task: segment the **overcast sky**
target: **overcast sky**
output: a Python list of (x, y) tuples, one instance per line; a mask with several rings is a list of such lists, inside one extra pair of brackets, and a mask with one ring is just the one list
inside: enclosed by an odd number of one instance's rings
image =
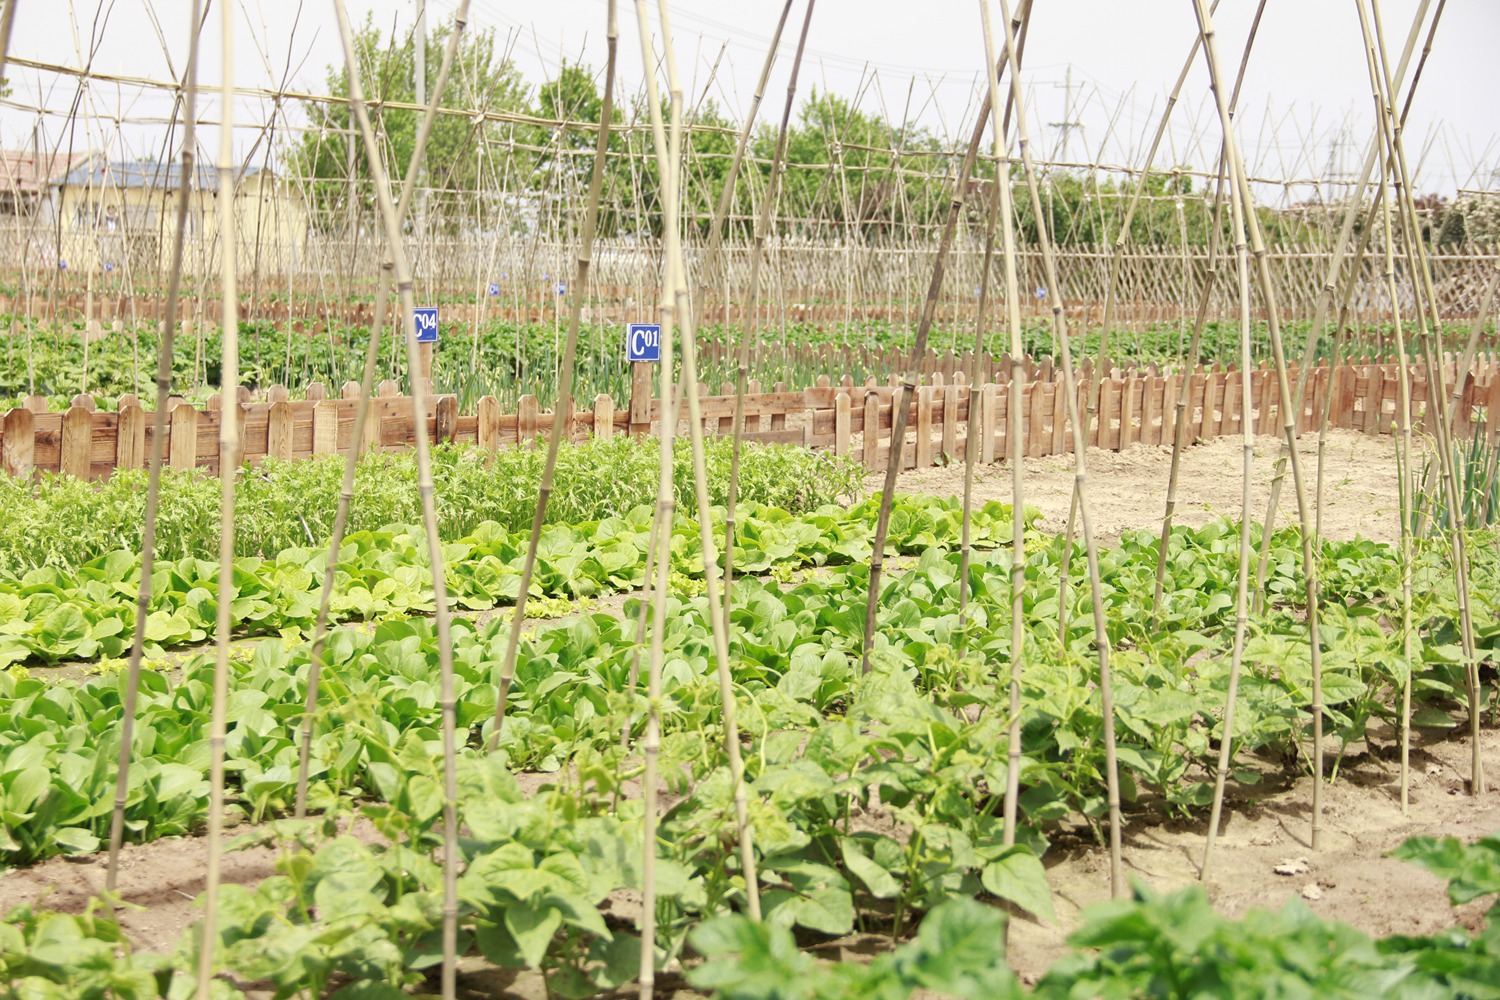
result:
[[(1032, 138), (1039, 152), (1076, 161), (1138, 164), (1195, 33), (1192, 0), (1036, 0), (1023, 80), (1028, 87)], [(1373, 123), (1361, 37), (1353, 0), (1275, 0), (1267, 5), (1241, 101), (1241, 139), (1253, 172), (1268, 177), (1325, 178), (1351, 172), (1361, 157)], [(955, 135), (971, 123), (984, 54), (977, 1), (818, 0), (801, 83), (858, 98), (862, 107), (899, 120), (904, 113), (933, 130)], [(1408, 151), (1421, 159), (1419, 189), (1500, 188), (1500, 91), (1493, 78), (1495, 44), (1500, 41), (1500, 1), (1448, 0), (1408, 123)], [(91, 63), (96, 72), (166, 81), (182, 70), (187, 50), (187, 0), (34, 0), (20, 4), (11, 52), (18, 57), (75, 68), (90, 63), (91, 37), (99, 40)], [(58, 143), (74, 101), (94, 117), (73, 142), (127, 157), (159, 153), (170, 94), (98, 80), (80, 98), (76, 78), (44, 70), (14, 68), (10, 105), (0, 111), (0, 140), (8, 147), (30, 144), (43, 106), (43, 143)], [(706, 92), (736, 116), (747, 106), (782, 0), (674, 0), (670, 13), (678, 58), (696, 97)], [(244, 0), (235, 21), (235, 80), (239, 84), (321, 92), (328, 64), (340, 59), (332, 6), (320, 0)], [(606, 0), (471, 0), (470, 26), (494, 31), (529, 80), (539, 83), (565, 58), (603, 67)], [(1205, 167), (1216, 149), (1217, 124), (1200, 58), (1175, 115), (1169, 146), (1156, 161)], [(1235, 71), (1255, 2), (1222, 0), (1216, 20), (1226, 74)], [(621, 81), (633, 92), (643, 79), (634, 4), (620, 5)], [(416, 0), (348, 0), (355, 22), (372, 12), (378, 25), (410, 31)], [(761, 116), (772, 121), (779, 113), (803, 6), (797, 1)], [(1393, 61), (1404, 43), (1419, 0), (1381, 0)], [(201, 82), (217, 88), (222, 66), (217, 3), (204, 36)], [(259, 126), (270, 113), (270, 102), (244, 97), (235, 103), (236, 122)], [(457, 0), (429, 0), (429, 25), (452, 15)], [(247, 152), (257, 130), (243, 127), (235, 133), (238, 153)], [(219, 119), (217, 99), (209, 97), (201, 113)], [(216, 148), (215, 129), (201, 136), (207, 150)]]

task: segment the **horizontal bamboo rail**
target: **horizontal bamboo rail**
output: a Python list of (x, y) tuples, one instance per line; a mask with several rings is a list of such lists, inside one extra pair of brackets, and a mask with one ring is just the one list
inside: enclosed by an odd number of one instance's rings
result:
[[(1249, 403), (1240, 397), (1240, 380), (1233, 369), (1201, 367), (1190, 372), (1163, 372), (1155, 366), (1111, 372), (1099, 379), (1087, 363), (1079, 369), (1080, 413), (1090, 395), (1098, 393), (1098, 418), (1090, 428), (1090, 446), (1117, 451), (1135, 445), (1168, 446), (1174, 433), (1175, 405), (1184, 378), (1191, 380), (1185, 417), (1191, 442), (1238, 434), (1247, 409), (1261, 429), (1277, 426), (1279, 404), (1274, 370), (1253, 370)], [(65, 472), (79, 478), (106, 478), (116, 469), (140, 469), (149, 455), (154, 420), (133, 395), (119, 398), (117, 411), (99, 411), (94, 398), (80, 394), (64, 412), (49, 411), (44, 396), (0, 416), (0, 470), (12, 475)], [(892, 399), (900, 379), (867, 377), (861, 386), (845, 375), (838, 386), (822, 375), (815, 386), (796, 391), (779, 382), (769, 392), (753, 381), (745, 402), (745, 437), (752, 442), (796, 444), (860, 457), (868, 469), (884, 468), (891, 445)], [(917, 391), (914, 418), (903, 446), (905, 468), (922, 468), (961, 460), (969, 433), (981, 433), (980, 460), (992, 464), (1008, 454), (1008, 368), (997, 360), (975, 394), (950, 355), (937, 357)], [(351, 381), (332, 399), (321, 384), (307, 385), (303, 399), (292, 400), (286, 387), (272, 386), (259, 401), (242, 388), (238, 407), (247, 464), (347, 452), (352, 434), (359, 386)], [(1372, 435), (1392, 433), (1399, 367), (1362, 358), (1335, 369), (1319, 366), (1311, 374), (1299, 427), (1313, 426), (1328, 394), (1332, 392), (1331, 425)], [(559, 422), (556, 413), (539, 410), (535, 396), (521, 396), (517, 414), (502, 414), (494, 396), (482, 397), (472, 415), (459, 415), (456, 396), (428, 397), (427, 427), (434, 442), (471, 443), (484, 450), (526, 445), (551, 434)], [(1062, 384), (1051, 359), (1026, 359), (1027, 382), (1022, 388), (1024, 453), (1034, 458), (1071, 451)], [(202, 411), (172, 398), (164, 454), (169, 467), (217, 473), (222, 400), (214, 395)], [(601, 393), (590, 410), (575, 410), (563, 419), (570, 440), (649, 434), (662, 418), (659, 399), (621, 407)], [(1484, 358), (1465, 377), (1454, 433), (1500, 439), (1500, 361)], [(400, 451), (413, 443), (411, 405), (392, 381), (381, 384), (360, 450)], [(717, 395), (698, 384), (705, 433), (730, 435), (735, 403), (733, 386), (725, 384)], [(1417, 429), (1427, 429), (1429, 390), (1424, 367), (1412, 366), (1412, 402)], [(1450, 384), (1459, 376), (1451, 357), (1445, 363)]]

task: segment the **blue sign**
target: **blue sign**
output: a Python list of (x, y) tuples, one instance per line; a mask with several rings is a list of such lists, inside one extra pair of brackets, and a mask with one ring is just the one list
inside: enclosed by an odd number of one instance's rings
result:
[(660, 342), (661, 326), (656, 324), (628, 324), (627, 329), (627, 361), (637, 363), (660, 361)]
[(439, 336), (439, 312), (437, 307), (416, 307), (414, 311), (417, 343), (437, 343)]
[(488, 287), (488, 294), (493, 297), (500, 295), (500, 285), (497, 283), (490, 283)]
[(114, 269), (114, 264), (111, 262), (105, 262), (103, 265), (103, 270), (106, 272), (112, 272)]

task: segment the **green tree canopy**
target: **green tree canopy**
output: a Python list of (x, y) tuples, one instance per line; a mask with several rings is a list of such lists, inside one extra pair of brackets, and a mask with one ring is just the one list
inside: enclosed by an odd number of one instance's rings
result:
[[(288, 156), (291, 173), (308, 181), (316, 226), (338, 231), (359, 218), (373, 219), (375, 204), (363, 145), (347, 104), (309, 101), (303, 103), (310, 125)], [(386, 38), (368, 15), (355, 34), (355, 49), (374, 126), (382, 138), (386, 170), (394, 184), (405, 178), (422, 116), (420, 111), (385, 109), (382, 104), (415, 102), (415, 38), (411, 35)], [(437, 225), (460, 226), (463, 221), (459, 193), (477, 190), (483, 165), (474, 151), (511, 143), (514, 126), (457, 115), (438, 115), (426, 148), (424, 186), (432, 190), (428, 206)], [(493, 31), (469, 29), (463, 35), (440, 106), (465, 111), (528, 111), (528, 88), (514, 64), (497, 54)], [(427, 93), (433, 93), (448, 39), (453, 29), (452, 22), (438, 26), (425, 41)], [(348, 70), (341, 64), (328, 67), (327, 94), (341, 98), (349, 96)], [(352, 180), (354, 204), (350, 205)]]

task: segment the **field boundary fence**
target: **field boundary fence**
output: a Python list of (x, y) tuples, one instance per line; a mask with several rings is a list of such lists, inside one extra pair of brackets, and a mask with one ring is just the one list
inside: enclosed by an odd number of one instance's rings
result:
[[(1239, 434), (1247, 413), (1260, 433), (1280, 432), (1277, 375), (1268, 365), (1251, 371), (1251, 395), (1242, 398), (1239, 373), (1232, 367), (1206, 366), (1174, 373), (1152, 365), (1111, 370), (1101, 379), (1087, 361), (1079, 370), (1079, 413), (1097, 404), (1088, 439), (1089, 446), (1118, 452), (1133, 445), (1171, 445), (1184, 380), (1188, 393), (1183, 415), (1190, 443)], [(108, 478), (115, 469), (143, 469), (151, 452), (155, 418), (133, 394), (120, 397), (113, 410), (101, 410), (93, 396), (79, 395), (66, 410), (52, 411), (39, 395), (0, 417), (0, 469), (13, 476), (63, 472), (82, 479)], [(805, 389), (751, 382), (745, 401), (746, 441), (792, 444), (858, 457), (869, 470), (884, 468), (890, 455), (893, 400), (901, 390), (898, 376), (834, 379), (825, 375)], [(988, 373), (974, 392), (953, 354), (934, 359), (916, 392), (913, 419), (902, 447), (904, 468), (923, 468), (963, 461), (969, 434), (979, 433), (981, 463), (1004, 461), (1009, 454), (1009, 362), (1002, 356), (985, 367)], [(432, 441), (473, 444), (482, 450), (531, 445), (563, 426), (571, 442), (655, 434), (662, 418), (660, 400), (643, 393), (620, 404), (604, 393), (562, 415), (540, 409), (535, 396), (521, 396), (516, 413), (502, 413), (494, 396), (483, 396), (470, 414), (460, 414), (456, 395), (427, 396), (425, 421)], [(353, 435), (360, 386), (347, 382), (336, 397), (314, 382), (295, 399), (285, 386), (271, 386), (259, 399), (243, 388), (239, 400), (243, 462), (256, 467), (268, 458), (286, 461), (347, 452)], [(1400, 366), (1369, 357), (1311, 371), (1298, 428), (1316, 427), (1331, 394), (1329, 425), (1375, 436), (1393, 432)], [(1050, 358), (1025, 358), (1021, 391), (1023, 451), (1030, 458), (1072, 452), (1072, 438), (1061, 374)], [(201, 410), (177, 398), (170, 399), (163, 454), (168, 467), (219, 473), (219, 428), (226, 408), (217, 394)], [(1500, 440), (1500, 361), (1486, 354), (1463, 374), (1454, 434)], [(364, 429), (360, 451), (401, 451), (414, 445), (411, 399), (391, 380), (380, 385)], [(715, 392), (698, 384), (704, 431), (711, 436), (730, 436), (735, 406), (734, 386), (724, 384)], [(1429, 433), (1431, 389), (1425, 365), (1411, 365), (1414, 428)], [(1446, 385), (1459, 387), (1458, 363), (1450, 355), (1444, 362)]]

